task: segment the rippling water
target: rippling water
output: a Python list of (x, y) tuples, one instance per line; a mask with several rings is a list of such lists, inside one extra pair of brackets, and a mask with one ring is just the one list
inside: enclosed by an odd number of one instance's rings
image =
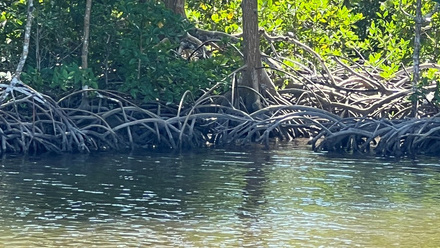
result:
[(390, 160), (375, 158), (362, 159), (338, 157), (315, 153), (293, 143), (279, 145), (273, 149), (209, 149), (187, 153), (141, 153), (125, 154), (105, 153), (85, 155), (64, 155), (35, 158), (9, 157), (0, 161), (0, 247), (440, 247), (440, 164), (438, 159), (404, 160)]

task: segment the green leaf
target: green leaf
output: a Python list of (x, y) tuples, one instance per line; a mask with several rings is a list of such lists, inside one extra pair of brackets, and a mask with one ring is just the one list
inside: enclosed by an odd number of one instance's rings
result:
[(211, 17), (212, 20), (216, 23), (220, 22), (221, 18), (220, 17), (217, 13), (214, 13)]
[[(272, 0), (268, 0), (267, 2), (267, 6), (270, 7), (272, 7), (273, 3), (273, 1)], [(439, 0), (439, 1), (440, 1), (440, 0)]]

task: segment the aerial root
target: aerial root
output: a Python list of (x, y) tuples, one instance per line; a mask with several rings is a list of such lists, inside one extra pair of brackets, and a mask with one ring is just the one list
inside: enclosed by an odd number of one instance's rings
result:
[(346, 118), (322, 131), (318, 136), (314, 137), (311, 141), (312, 146), (315, 151), (325, 150), (330, 151), (348, 151), (365, 154), (373, 152), (377, 155), (392, 156), (400, 157), (401, 156), (412, 156), (418, 154), (429, 154), (434, 155), (440, 152), (440, 116), (434, 116), (418, 119), (396, 120), (387, 120), (383, 119), (377, 120), (369, 118)]
[(90, 89), (75, 92), (56, 102), (49, 97), (39, 93), (23, 84), (0, 85), (3, 90), (0, 96), (3, 100), (0, 106), (0, 153), (59, 152), (89, 152), (93, 150), (99, 150), (144, 147), (165, 147), (175, 149), (181, 149), (211, 145), (241, 145), (257, 142), (269, 146), (270, 139), (289, 140), (301, 137), (309, 137), (313, 150), (348, 151), (360, 153), (371, 153), (389, 156), (413, 155), (423, 153), (435, 154), (440, 152), (440, 115), (418, 119), (395, 120), (360, 117), (344, 118), (324, 110), (308, 106), (292, 105), (270, 105), (253, 113), (249, 114), (230, 105), (221, 105), (216, 103), (221, 96), (206, 94), (194, 101), (189, 107), (164, 105), (160, 103), (138, 106), (124, 97), (109, 91)]
[(329, 123), (339, 120), (337, 116), (318, 109), (301, 106), (286, 105), (269, 106), (254, 113), (250, 114), (230, 106), (217, 104), (218, 96), (207, 93), (192, 103), (191, 107), (183, 108), (182, 104), (178, 106), (169, 106), (159, 103), (140, 106), (113, 92), (91, 89), (80, 90), (65, 97), (56, 102), (49, 97), (39, 93), (23, 84), (15, 85), (0, 85), (3, 100), (0, 106), (0, 153), (59, 152), (87, 152), (95, 150), (141, 147), (166, 147), (175, 149), (197, 147), (202, 147), (207, 145), (246, 144), (250, 142), (258, 142), (269, 144), (269, 139), (275, 137), (285, 140), (301, 137), (307, 137), (312, 133), (316, 133), (325, 126), (325, 122)]

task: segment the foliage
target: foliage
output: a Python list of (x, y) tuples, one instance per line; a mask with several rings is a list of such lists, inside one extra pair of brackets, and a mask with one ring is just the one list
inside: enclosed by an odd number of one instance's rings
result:
[(145, 100), (151, 100), (158, 99), (170, 102), (177, 102), (186, 90), (196, 91), (207, 87), (224, 75), (223, 71), (218, 71), (216, 59), (193, 61), (188, 61), (175, 54), (175, 50), (179, 45), (181, 40), (192, 26), (181, 17), (172, 13), (153, 2), (138, 3), (137, 1), (120, 1), (116, 6), (116, 11), (119, 15), (119, 33), (117, 39), (119, 43), (119, 54), (113, 59), (121, 64), (120, 69), (121, 75), (125, 82), (121, 89), (129, 93), (134, 97), (141, 97)]
[[(175, 53), (182, 38), (195, 25), (204, 29), (234, 33), (241, 32), (241, 0), (187, 0), (187, 13), (189, 23), (165, 9), (160, 1), (108, 0), (93, 2), (89, 58), (90, 69), (83, 71), (79, 68), (85, 1), (62, 0), (40, 1), (35, 2), (35, 16), (29, 56), (23, 77), (34, 88), (56, 94), (63, 94), (86, 85), (108, 89), (122, 90), (139, 99), (148, 100), (160, 99), (175, 103), (186, 90), (196, 91), (210, 86), (239, 66), (239, 57), (228, 50), (215, 51), (208, 60), (186, 60)], [(337, 1), (323, 0), (297, 1), (293, 0), (267, 1), (259, 0), (260, 26), (273, 35), (288, 33), (311, 48), (325, 58), (329, 56), (343, 56), (375, 68), (385, 79), (393, 77), (395, 72), (412, 63), (414, 20), (403, 14), (399, 7), (399, 0), (341, 0)], [(26, 0), (5, 0), (0, 3), (0, 67), (3, 72), (15, 70), (21, 51), (23, 29), (26, 16)], [(430, 20), (424, 23), (421, 54), (422, 62), (438, 63), (440, 28), (440, 17), (436, 12)], [(306, 64), (313, 58), (294, 45), (279, 43), (275, 48), (285, 57)], [(402, 0), (402, 9), (411, 14), (415, 14), (415, 0)], [(435, 4), (434, 0), (423, 0), (423, 14), (430, 12)], [(269, 44), (262, 42), (262, 50), (266, 53), (272, 53)], [(437, 77), (424, 75), (429, 82)]]
[[(260, 26), (272, 34), (289, 34), (298, 40), (308, 45), (323, 57), (336, 55), (356, 61), (362, 64), (376, 68), (378, 73), (385, 79), (391, 79), (397, 71), (412, 64), (414, 29), (415, 21), (404, 14), (399, 7), (400, 0), (369, 0), (365, 1), (357, 0), (330, 1), (326, 0), (297, 1), (291, 0), (282, 0), (280, 1), (259, 1), (260, 13)], [(239, 32), (241, 28), (233, 28), (241, 20), (235, 17), (240, 15), (239, 9), (233, 10), (240, 0), (215, 1), (189, 0), (188, 5), (189, 9), (188, 14), (189, 18), (203, 28), (214, 28), (227, 32)], [(440, 18), (438, 12), (424, 23), (422, 41), (421, 62), (439, 63)], [(294, 46), (282, 43), (276, 48), (284, 56), (305, 64), (312, 59)], [(402, 9), (410, 14), (415, 15), (415, 0), (402, 0)], [(435, 1), (431, 0), (424, 0), (423, 5), (423, 14), (433, 11)], [(263, 51), (270, 53), (269, 45), (262, 43)], [(422, 79), (430, 81), (433, 77)], [(291, 64), (287, 59), (285, 64)]]
[(345, 0), (342, 5), (349, 9), (354, 13), (362, 13), (363, 18), (355, 23), (357, 28), (355, 31), (358, 36), (359, 36), (360, 40), (365, 40), (368, 36), (368, 31), (371, 24), (377, 17), (377, 13), (381, 11), (381, 6), (386, 2), (390, 0)]
[[(260, 26), (270, 33), (277, 34), (284, 34), (291, 32), (295, 38), (308, 45), (321, 55), (333, 55), (350, 54), (355, 49), (359, 49), (370, 64), (377, 65), (379, 61), (389, 60), (388, 64), (409, 64), (411, 61), (414, 31), (414, 20), (405, 16), (399, 9), (399, 0), (362, 1), (358, 0), (333, 1), (323, 0), (301, 1), (284, 0), (280, 1), (259, 1), (260, 9)], [(207, 29), (215, 29), (229, 33), (240, 32), (241, 22), (240, 15), (239, 0), (216, 1), (190, 0), (188, 4), (188, 18), (201, 27)], [(426, 22), (425, 37), (422, 55), (435, 62), (438, 53), (439, 19), (437, 12), (432, 18), (431, 23)], [(415, 8), (415, 0), (403, 0), (402, 4), (405, 11), (414, 14)], [(424, 12), (427, 13), (433, 9), (434, 1), (428, 0), (424, 2)], [(285, 47), (286, 51), (292, 47)], [(396, 66), (390, 66), (387, 70)]]
[(372, 20), (368, 31), (368, 38), (354, 45), (366, 56), (366, 64), (380, 69), (381, 75), (385, 78), (391, 78), (400, 68), (402, 63), (407, 64), (412, 61), (412, 52), (413, 48), (410, 37), (402, 37), (404, 33), (407, 33), (408, 24), (405, 24), (405, 19), (402, 19), (400, 11), (395, 11), (391, 13), (382, 5), (381, 12), (376, 12), (377, 18)]
[(38, 70), (35, 68), (28, 67), (27, 71), (22, 73), (22, 79), (26, 82), (32, 82), (33, 87), (38, 90), (44, 91), (48, 94), (55, 96), (61, 95), (67, 92), (77, 90), (87, 86), (94, 88), (98, 87), (97, 83), (97, 79), (90, 68), (86, 69), (82, 69), (79, 65), (75, 63), (69, 64), (64, 64), (57, 66), (53, 69), (45, 68), (41, 70)]
[[(220, 53), (207, 60), (187, 60), (176, 54), (181, 40), (193, 26), (168, 10), (158, 1), (142, 1), (128, 0), (122, 1), (110, 0), (94, 2), (92, 8), (91, 30), (89, 54), (89, 68), (85, 70), (80, 68), (84, 10), (85, 6), (84, 1), (69, 1), (53, 0), (36, 2), (34, 14), (35, 16), (30, 50), (25, 70), (22, 76), (24, 81), (37, 90), (56, 96), (62, 95), (74, 90), (80, 89), (85, 85), (107, 89), (121, 90), (130, 94), (137, 99), (149, 101), (159, 99), (171, 102), (177, 102), (186, 90), (196, 91), (209, 87), (212, 83), (221, 79), (237, 66), (223, 63), (227, 58)], [(25, 1), (9, 1), (5, 3), (0, 3), (0, 24), (0, 39), (6, 41), (0, 43), (0, 62), (4, 70), (13, 72), (21, 52), (22, 35), (26, 10)]]
[(241, 31), (241, 6), (240, 8), (241, 1), (233, 0), (225, 0), (221, 1), (211, 0), (204, 1), (196, 0), (188, 1), (188, 5), (187, 14), (188, 18), (191, 22), (204, 29), (211, 30), (217, 30), (224, 31), (228, 33), (235, 33)]
[(19, 56), (16, 55), (20, 53), (20, 49), (22, 45), (21, 35), (24, 29), (26, 17), (26, 5), (21, 1), (6, 0), (0, 2), (0, 71), (12, 71), (16, 69), (14, 65), (18, 64)]
[[(354, 14), (348, 9), (335, 4), (327, 0), (298, 1), (290, 0), (282, 1), (259, 1), (260, 16), (259, 17), (259, 25), (267, 31), (276, 34), (283, 34), (290, 32), (294, 34), (296, 38), (310, 46), (324, 55), (331, 54), (340, 54), (347, 42), (352, 42), (358, 40), (358, 36), (353, 32), (356, 28), (355, 23), (363, 18), (362, 14)], [(188, 12), (188, 18), (203, 28), (208, 29), (216, 29), (229, 33), (241, 31), (241, 15), (239, 5), (240, 1), (212, 1), (192, 0), (187, 4), (191, 8)], [(291, 47), (285, 47), (286, 50), (291, 50)]]
[[(80, 49), (82, 29), (82, 24), (84, 4), (80, 1), (68, 1), (55, 0), (51, 1), (35, 1), (35, 5), (33, 30), (31, 36), (31, 43), (25, 71), (22, 75), (24, 79), (30, 86), (49, 94), (58, 95), (74, 89), (79, 89), (85, 84), (92, 86), (96, 86), (96, 79), (91, 70), (81, 70), (78, 65), (80, 62)], [(18, 61), (21, 51), (26, 10), (26, 5), (25, 1), (11, 1), (13, 3), (5, 8), (3, 14), (7, 17), (5, 26), (6, 32), (2, 33), (8, 41), (8, 37), (15, 32), (9, 31), (14, 27), (18, 29), (13, 39), (9, 37), (10, 43), (6, 42), (6, 46), (12, 44), (16, 49), (2, 49), (2, 51), (13, 51), (10, 55), (1, 52), (0, 57), (7, 58), (11, 58), (4, 67), (13, 72)]]

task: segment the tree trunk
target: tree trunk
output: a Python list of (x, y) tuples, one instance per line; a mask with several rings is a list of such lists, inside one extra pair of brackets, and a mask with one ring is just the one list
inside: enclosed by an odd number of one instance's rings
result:
[[(88, 67), (88, 56), (89, 50), (90, 18), (91, 14), (92, 0), (86, 0), (86, 5), (84, 17), (84, 23), (83, 32), (82, 47), (81, 62), (82, 62), (81, 66), (82, 70), (86, 70)], [(80, 109), (89, 110), (90, 108), (89, 98), (87, 96), (87, 92), (83, 92), (82, 95), (81, 102), (78, 108)], [(82, 87), (83, 89), (87, 89), (88, 87), (87, 83), (83, 81), (82, 83)]]
[(165, 6), (174, 12), (174, 13), (179, 14), (184, 17), (186, 18), (185, 7), (185, 0), (164, 0)]
[(261, 103), (259, 95), (260, 89), (260, 83), (262, 80), (264, 71), (262, 67), (260, 48), (260, 42), (258, 28), (258, 0), (242, 0), (243, 24), (244, 55), (246, 67), (241, 84), (246, 88), (242, 90), (245, 106), (249, 112), (253, 112), (261, 108)]
[(22, 54), (15, 73), (14, 78), (14, 79), (16, 79), (11, 82), (14, 83), (19, 80), (29, 52), (29, 47), (30, 41), (31, 31), (33, 16), (34, 5), (33, 4), (33, 0), (29, 0), (28, 3), (28, 9), (27, 18), (24, 37), (23, 48)]
[(92, 0), (86, 0), (86, 6), (84, 18), (83, 39), (82, 53), (81, 57), (82, 63), (82, 69), (87, 69), (88, 67), (88, 57), (89, 43), (90, 23), (90, 17), (92, 2)]
[(418, 107), (417, 86), (420, 80), (420, 60), (421, 38), (421, 29), (423, 20), (422, 11), (422, 0), (417, 0), (416, 5), (415, 29), (414, 47), (413, 58), (414, 65), (413, 78), (413, 89), (412, 104), (411, 117), (417, 117)]

